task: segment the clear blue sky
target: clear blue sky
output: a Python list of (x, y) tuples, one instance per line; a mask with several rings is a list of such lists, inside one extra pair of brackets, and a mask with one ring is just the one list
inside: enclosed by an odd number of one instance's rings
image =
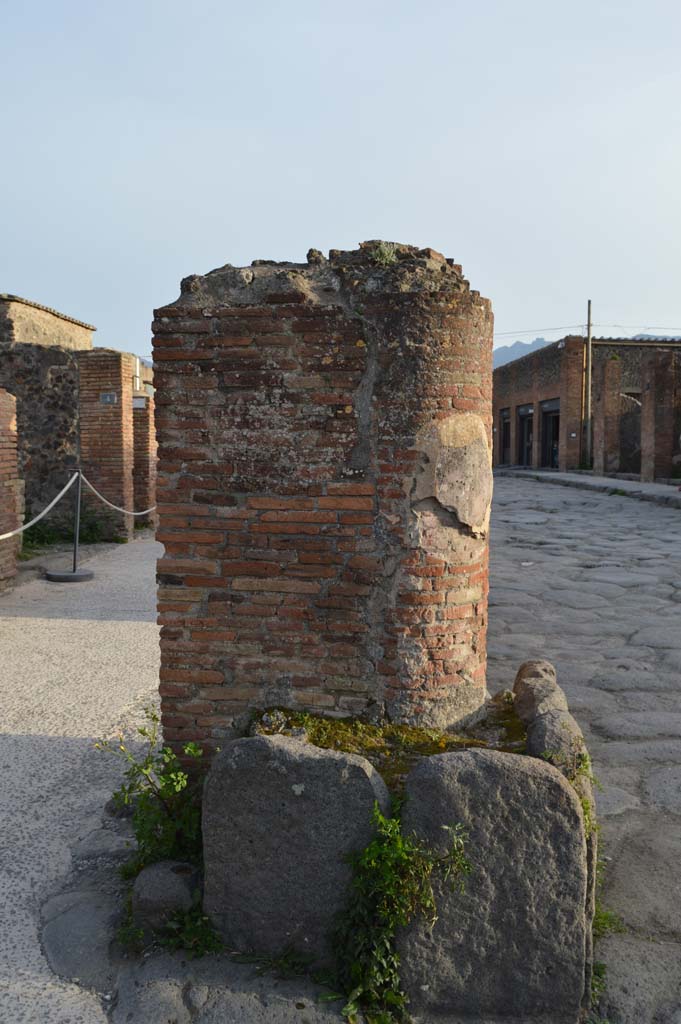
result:
[(0, 287), (97, 325), (96, 342), (148, 354), (151, 310), (177, 297), (181, 277), (259, 258), (303, 260), (308, 248), (354, 247), (359, 240), (378, 237), (434, 247), (461, 262), (472, 285), (493, 300), (498, 333), (524, 329), (553, 338), (544, 328), (581, 323), (590, 296), (596, 323), (630, 324), (631, 330), (597, 329), (597, 333), (634, 333), (638, 327), (681, 328), (681, 67), (681, 4), (676, 0), (575, 0), (569, 5), (536, 0), (314, 2), (133, 0), (103, 3), (81, 0), (0, 1), (1, 36)]

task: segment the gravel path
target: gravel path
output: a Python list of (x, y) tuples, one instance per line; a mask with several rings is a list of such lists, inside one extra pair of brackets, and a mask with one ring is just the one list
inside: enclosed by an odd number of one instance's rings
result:
[(681, 1024), (681, 512), (628, 498), (544, 485), (525, 479), (498, 478), (495, 484), (491, 570), (488, 683), (492, 691), (511, 687), (515, 670), (524, 659), (541, 657), (553, 661), (575, 716), (584, 730), (603, 791), (597, 795), (603, 853), (606, 857), (604, 900), (626, 922), (627, 934), (607, 936), (599, 945), (596, 957), (607, 965), (607, 993), (600, 1011), (613, 1024)]
[(35, 579), (0, 597), (0, 769), (2, 773), (0, 851), (0, 1021), (15, 1024), (96, 1024), (106, 1021), (98, 997), (54, 977), (41, 953), (38, 936), (39, 906), (71, 868), (70, 847), (100, 827), (103, 807), (118, 779), (116, 765), (93, 749), (93, 740), (113, 730), (156, 692), (158, 671), (158, 632), (155, 622), (155, 561), (163, 548), (151, 540), (139, 540), (129, 545), (113, 547), (87, 562), (97, 575), (91, 583), (60, 585)]

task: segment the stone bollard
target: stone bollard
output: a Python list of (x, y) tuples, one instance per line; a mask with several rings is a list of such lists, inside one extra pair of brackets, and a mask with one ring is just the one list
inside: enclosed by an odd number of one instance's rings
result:
[(165, 738), (176, 748), (194, 738), (211, 750), (230, 734), (234, 718), (248, 708), (280, 705), (338, 715), (358, 714), (440, 727), (456, 725), (478, 712), (485, 696), (489, 508), (491, 497), (491, 381), (492, 317), (490, 303), (470, 288), (459, 267), (433, 250), (369, 241), (350, 253), (332, 250), (328, 260), (312, 249), (305, 264), (255, 262), (250, 268), (227, 267), (183, 281), (180, 299), (156, 312), (154, 352), (159, 463), (159, 538), (167, 547), (159, 566), (159, 607), (162, 636), (161, 692)]

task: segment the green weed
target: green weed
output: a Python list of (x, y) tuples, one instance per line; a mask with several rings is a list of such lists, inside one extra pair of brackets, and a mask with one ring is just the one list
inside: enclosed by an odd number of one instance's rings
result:
[[(198, 861), (201, 855), (200, 779), (192, 781), (172, 749), (160, 745), (159, 732), (160, 718), (154, 709), (148, 707), (145, 711), (147, 723), (136, 731), (145, 742), (141, 754), (135, 755), (128, 747), (122, 734), (116, 741), (105, 740), (95, 744), (96, 749), (113, 753), (122, 758), (126, 765), (123, 785), (113, 794), (115, 803), (119, 808), (131, 807), (133, 829), (137, 843), (137, 850), (133, 859), (123, 869), (124, 877), (134, 877), (145, 865), (166, 859)], [(188, 743), (183, 748), (184, 754), (198, 761), (202, 756), (202, 750), (194, 743)]]
[(375, 837), (363, 851), (351, 858), (353, 873), (351, 901), (335, 935), (339, 985), (348, 995), (342, 1013), (351, 1022), (356, 1022), (362, 1012), (368, 1024), (391, 1024), (408, 1020), (406, 1008), (407, 999), (401, 987), (399, 971), (400, 960), (394, 943), (398, 928), (406, 926), (417, 913), (434, 923), (437, 915), (431, 876), (435, 871), (455, 889), (463, 889), (464, 878), (472, 869), (464, 851), (467, 835), (461, 825), (447, 828), (449, 844), (446, 854), (439, 856), (425, 847), (413, 836), (404, 836), (398, 817), (385, 818), (376, 804), (374, 811)]

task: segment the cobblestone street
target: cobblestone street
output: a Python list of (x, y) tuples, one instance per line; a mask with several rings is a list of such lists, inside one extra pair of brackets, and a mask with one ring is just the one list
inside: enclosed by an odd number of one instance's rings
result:
[(620, 915), (628, 931), (607, 936), (597, 946), (596, 959), (605, 963), (607, 992), (600, 1012), (615, 1024), (681, 1024), (681, 645), (681, 512), (626, 497), (594, 493), (519, 479), (498, 478), (495, 485), (491, 562), (488, 686), (492, 692), (511, 687), (518, 665), (531, 658), (546, 658), (556, 666), (559, 681), (586, 736), (602, 791), (597, 796), (605, 870), (604, 903)]

